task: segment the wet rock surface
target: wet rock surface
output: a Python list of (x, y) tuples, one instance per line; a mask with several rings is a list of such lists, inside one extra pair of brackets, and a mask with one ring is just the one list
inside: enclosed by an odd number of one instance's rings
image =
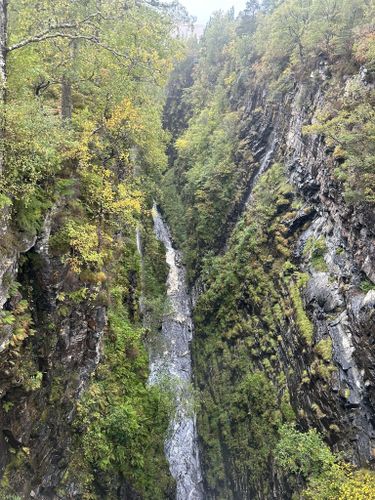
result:
[(192, 368), (190, 348), (193, 332), (193, 327), (190, 308), (190, 299), (186, 284), (185, 271), (181, 261), (181, 255), (173, 247), (169, 230), (155, 205), (153, 211), (155, 233), (158, 239), (164, 244), (166, 251), (166, 261), (169, 267), (169, 272), (167, 282), (167, 304), (163, 319), (161, 335), (158, 345), (151, 350), (150, 383), (162, 382), (166, 377), (174, 394), (174, 399), (176, 410), (169, 427), (165, 449), (171, 472), (177, 483), (177, 489), (176, 496), (177, 500), (199, 500), (203, 499), (202, 483), (192, 389)]
[[(342, 197), (342, 189), (332, 174), (334, 163), (321, 138), (303, 136), (302, 126), (310, 121), (314, 110), (319, 108), (324, 100), (324, 93), (320, 91), (309, 95), (308, 104), (301, 109), (296, 105), (298, 94), (291, 107), (291, 120), (286, 146), (290, 176), (297, 190), (301, 193), (317, 215), (315, 219), (300, 236), (296, 251), (301, 268), (310, 275), (304, 294), (306, 306), (315, 328), (314, 338), (315, 343), (324, 338), (330, 338), (333, 345), (333, 361), (337, 370), (326, 387), (312, 388), (313, 394), (310, 405), (314, 402), (323, 409), (324, 418), (309, 417), (309, 425), (317, 425), (326, 433), (334, 423), (340, 430), (339, 445), (352, 460), (363, 465), (373, 461), (372, 451), (375, 437), (372, 418), (375, 409), (371, 402), (371, 389), (364, 376), (373, 359), (373, 348), (364, 338), (364, 324), (370, 323), (374, 313), (371, 303), (372, 291), (368, 297), (361, 289), (361, 284), (366, 280), (373, 280), (374, 260), (374, 213), (364, 204), (348, 205)], [(317, 271), (304, 253), (309, 241), (324, 241), (324, 250), (320, 263), (324, 268), (324, 272)], [(305, 89), (301, 88), (298, 92), (306, 97)], [(333, 444), (338, 438), (331, 434)], [(365, 342), (367, 347), (366, 354), (362, 346)], [(306, 412), (309, 413), (309, 407), (305, 404)]]
[[(303, 127), (310, 124), (315, 114), (325, 102), (325, 80), (330, 78), (323, 63), (310, 83), (297, 85), (284, 99), (280, 119), (278, 109), (268, 103), (266, 94), (253, 89), (241, 104), (240, 151), (239, 162), (247, 158), (250, 172), (241, 193), (250, 193), (246, 203), (239, 203), (233, 215), (232, 229), (251, 203), (251, 193), (258, 180), (256, 172), (264, 171), (275, 161), (285, 165), (286, 175), (302, 202), (298, 212), (286, 220), (284, 235), (292, 252), (291, 262), (298, 273), (302, 274), (306, 282), (301, 291), (304, 309), (313, 327), (311, 343), (302, 340), (292, 313), (280, 335), (278, 355), (273, 365), (284, 372), (299, 428), (303, 430), (317, 428), (334, 450), (342, 452), (345, 458), (361, 466), (374, 466), (375, 433), (374, 429), (375, 399), (375, 346), (373, 338), (375, 323), (375, 259), (375, 210), (365, 203), (348, 203), (343, 197), (343, 187), (334, 175), (336, 164), (322, 137), (304, 134)], [(269, 481), (273, 486), (272, 498), (289, 498), (288, 489), (270, 464)], [(227, 462), (224, 439), (218, 434), (216, 438), (221, 447), (221, 457), (226, 476), (246, 483), (246, 478)], [(276, 280), (274, 285), (284, 306), (290, 299), (290, 288)], [(232, 484), (230, 488), (234, 498), (250, 498), (243, 488), (240, 496)], [(202, 287), (198, 279), (193, 289), (196, 303)], [(211, 371), (200, 364), (201, 378), (208, 377)], [(223, 240), (223, 252), (228, 250), (229, 233)], [(211, 491), (208, 498), (217, 498), (217, 492)], [(278, 140), (271, 141), (274, 131)], [(210, 470), (203, 470), (204, 477), (209, 474)], [(228, 350), (233, 349), (233, 344), (228, 342)], [(258, 164), (254, 171), (254, 158)]]
[[(101, 338), (106, 327), (106, 309), (94, 302), (82, 302), (78, 304), (63, 304), (60, 297), (80, 286), (77, 281), (61, 263), (59, 258), (51, 254), (49, 247), (51, 233), (56, 230), (56, 218), (58, 210), (53, 209), (46, 217), (41, 231), (38, 236), (20, 238), (13, 252), (2, 255), (1, 268), (8, 277), (1, 289), (2, 297), (9, 314), (16, 314), (21, 306), (25, 309), (23, 323), (28, 325), (21, 341), (17, 339), (17, 329), (9, 328), (8, 343), (2, 338), (0, 389), (1, 400), (0, 419), (0, 464), (2, 471), (21, 497), (43, 499), (60, 498), (57, 492), (63, 475), (69, 463), (69, 448), (73, 434), (71, 424), (74, 417), (77, 402), (100, 358)], [(15, 468), (11, 466), (14, 455), (20, 464)], [(9, 291), (17, 281), (18, 292)]]
[[(373, 462), (374, 432), (372, 416), (375, 412), (372, 377), (373, 377), (374, 349), (370, 331), (374, 332), (374, 291), (365, 292), (360, 289), (363, 282), (375, 283), (375, 212), (368, 205), (359, 203), (352, 205), (345, 202), (342, 195), (342, 187), (334, 176), (334, 161), (322, 137), (304, 135), (303, 126), (310, 124), (315, 112), (323, 105), (325, 99), (324, 84), (327, 74), (319, 75), (324, 69), (323, 64), (316, 76), (313, 84), (298, 86), (293, 93), (285, 98), (282, 117), (276, 122), (277, 114), (271, 107), (262, 106), (268, 112), (269, 122), (263, 114), (259, 121), (253, 110), (260, 107), (259, 94), (250, 98), (244, 116), (249, 121), (248, 130), (257, 130), (259, 143), (263, 142), (266, 154), (270, 136), (267, 130), (275, 128), (277, 138), (273, 159), (285, 163), (289, 178), (296, 190), (304, 198), (305, 205), (288, 225), (288, 236), (294, 249), (295, 262), (300, 270), (307, 273), (309, 278), (304, 291), (305, 306), (314, 326), (314, 338), (311, 352), (307, 351), (301, 356), (301, 346), (292, 328), (284, 334), (284, 343), (294, 355), (286, 357), (285, 373), (290, 362), (294, 373), (287, 379), (297, 409), (302, 407), (306, 426), (318, 427), (338, 449), (344, 450), (348, 457), (357, 463), (364, 465)], [(304, 371), (309, 370), (314, 358), (314, 346), (323, 339), (331, 339), (333, 348), (333, 363), (337, 371), (333, 371), (328, 383), (312, 375), (308, 389), (300, 385)], [(305, 249), (315, 241), (323, 241), (324, 249), (319, 260), (320, 269), (315, 268)], [(299, 234), (297, 241), (293, 244), (293, 234)], [(254, 151), (254, 138), (248, 145)], [(339, 428), (339, 437), (331, 429)], [(263, 126), (264, 122), (269, 123), (268, 129)]]

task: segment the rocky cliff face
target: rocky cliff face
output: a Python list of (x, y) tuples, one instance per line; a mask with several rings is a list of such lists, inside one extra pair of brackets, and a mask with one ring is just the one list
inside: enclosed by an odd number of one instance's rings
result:
[[(291, 181), (315, 213), (314, 217), (300, 235), (294, 251), (300, 268), (310, 276), (304, 294), (305, 305), (315, 327), (314, 340), (329, 339), (332, 343), (334, 364), (337, 369), (324, 392), (312, 382), (302, 396), (304, 408), (311, 408), (313, 403), (318, 404), (322, 412), (318, 419), (310, 416), (306, 419), (324, 429), (338, 425), (340, 432), (331, 431), (332, 443), (339, 441), (341, 448), (346, 448), (354, 461), (364, 464), (373, 461), (374, 436), (373, 419), (373, 378), (371, 368), (373, 355), (369, 333), (374, 328), (374, 290), (368, 289), (374, 281), (375, 215), (373, 208), (365, 204), (348, 205), (343, 198), (341, 187), (333, 175), (335, 164), (329, 151), (321, 137), (303, 137), (302, 127), (313, 120), (315, 112), (322, 106), (325, 96), (324, 89), (310, 91), (310, 96), (303, 87), (299, 89), (290, 108), (290, 123), (285, 141), (285, 156)], [(322, 267), (314, 268), (314, 258), (308, 250), (309, 241), (321, 242)], [(296, 103), (305, 102), (302, 108)]]
[[(374, 274), (375, 213), (372, 205), (364, 203), (349, 203), (344, 199), (342, 186), (334, 172), (338, 164), (322, 136), (304, 134), (304, 127), (313, 123), (318, 112), (332, 96), (327, 91), (328, 73), (320, 64), (309, 81), (299, 84), (278, 103), (270, 104), (267, 90), (253, 89), (242, 100), (237, 161), (241, 164), (251, 157), (248, 167), (250, 176), (239, 190), (241, 194), (226, 224), (228, 238), (222, 238), (224, 250), (210, 268), (203, 269), (209, 276), (197, 287), (202, 291), (196, 309), (197, 337), (194, 348), (196, 377), (204, 401), (199, 420), (207, 493), (210, 498), (286, 498), (290, 495), (287, 484), (277, 473), (271, 461), (262, 465), (267, 472), (256, 472), (250, 456), (258, 454), (263, 439), (256, 432), (256, 414), (262, 410), (246, 399), (244, 386), (238, 390), (238, 397), (231, 399), (226, 392), (234, 391), (246, 373), (258, 370), (267, 376), (257, 382), (265, 387), (268, 382), (280, 393), (274, 399), (281, 408), (280, 394), (287, 394), (301, 429), (317, 428), (334, 450), (343, 452), (347, 459), (361, 466), (374, 466), (374, 378), (373, 367), (374, 347), (370, 336), (374, 329), (375, 307)], [(257, 174), (277, 162), (285, 166), (284, 180), (292, 187), (276, 203), (276, 212), (259, 236), (267, 241), (260, 251), (261, 242), (243, 247), (238, 243), (257, 218), (263, 218), (259, 197), (272, 189), (266, 176), (263, 184)], [(249, 421), (242, 432), (245, 443), (237, 443), (243, 405), (248, 408)], [(230, 299), (224, 297), (221, 283), (225, 283)], [(227, 262), (235, 277), (224, 271)], [(244, 471), (241, 466), (248, 455), (249, 461)], [(258, 301), (269, 303), (269, 312)], [(264, 417), (262, 426), (273, 426)], [(231, 306), (225, 309), (224, 301), (231, 301)], [(255, 283), (241, 292), (249, 281)], [(338, 92), (346, 91), (344, 82)], [(352, 79), (362, 81), (357, 74)]]
[[(38, 235), (29, 237), (14, 233), (9, 223), (3, 235), (8, 243), (3, 255), (1, 265), (2, 280), (1, 293), (3, 309), (2, 317), (1, 358), (1, 439), (0, 444), (1, 466), (3, 473), (2, 488), (6, 491), (11, 485), (22, 498), (58, 498), (58, 486), (68, 464), (68, 452), (72, 438), (72, 423), (77, 402), (100, 358), (100, 341), (106, 325), (105, 309), (97, 300), (73, 296), (82, 286), (77, 277), (72, 275), (50, 248), (50, 240), (57, 228), (59, 217), (59, 209), (55, 209), (46, 216), (43, 228)], [(90, 286), (90, 294), (94, 297), (96, 287)]]

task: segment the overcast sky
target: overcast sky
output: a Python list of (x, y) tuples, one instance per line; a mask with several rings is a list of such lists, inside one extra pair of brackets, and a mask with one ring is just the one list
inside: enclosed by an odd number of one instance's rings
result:
[(195, 16), (198, 18), (198, 22), (203, 23), (207, 22), (209, 18), (211, 13), (216, 10), (227, 10), (234, 6), (237, 13), (245, 7), (246, 0), (180, 0), (180, 3), (184, 5), (188, 10), (190, 14)]

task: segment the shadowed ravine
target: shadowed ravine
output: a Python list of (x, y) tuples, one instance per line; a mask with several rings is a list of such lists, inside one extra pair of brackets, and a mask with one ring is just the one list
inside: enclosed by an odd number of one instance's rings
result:
[(157, 347), (151, 355), (150, 378), (150, 383), (155, 383), (159, 380), (166, 378), (171, 381), (176, 404), (176, 412), (170, 424), (165, 449), (171, 472), (177, 483), (177, 500), (198, 500), (203, 498), (201, 473), (197, 441), (196, 422), (191, 388), (192, 370), (190, 347), (193, 329), (190, 306), (190, 300), (185, 281), (185, 270), (181, 263), (181, 257), (179, 252), (173, 248), (169, 231), (155, 205), (153, 211), (154, 227), (157, 238), (164, 244), (166, 251), (166, 261), (169, 267), (167, 283), (167, 295), (168, 299), (162, 325), (161, 340)]

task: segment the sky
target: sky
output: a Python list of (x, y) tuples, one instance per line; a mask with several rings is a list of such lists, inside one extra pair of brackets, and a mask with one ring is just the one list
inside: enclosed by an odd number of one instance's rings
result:
[(198, 18), (198, 23), (206, 23), (209, 18), (211, 13), (217, 10), (227, 10), (234, 6), (237, 13), (245, 7), (246, 0), (180, 0), (180, 3), (184, 5), (188, 10), (190, 14)]

